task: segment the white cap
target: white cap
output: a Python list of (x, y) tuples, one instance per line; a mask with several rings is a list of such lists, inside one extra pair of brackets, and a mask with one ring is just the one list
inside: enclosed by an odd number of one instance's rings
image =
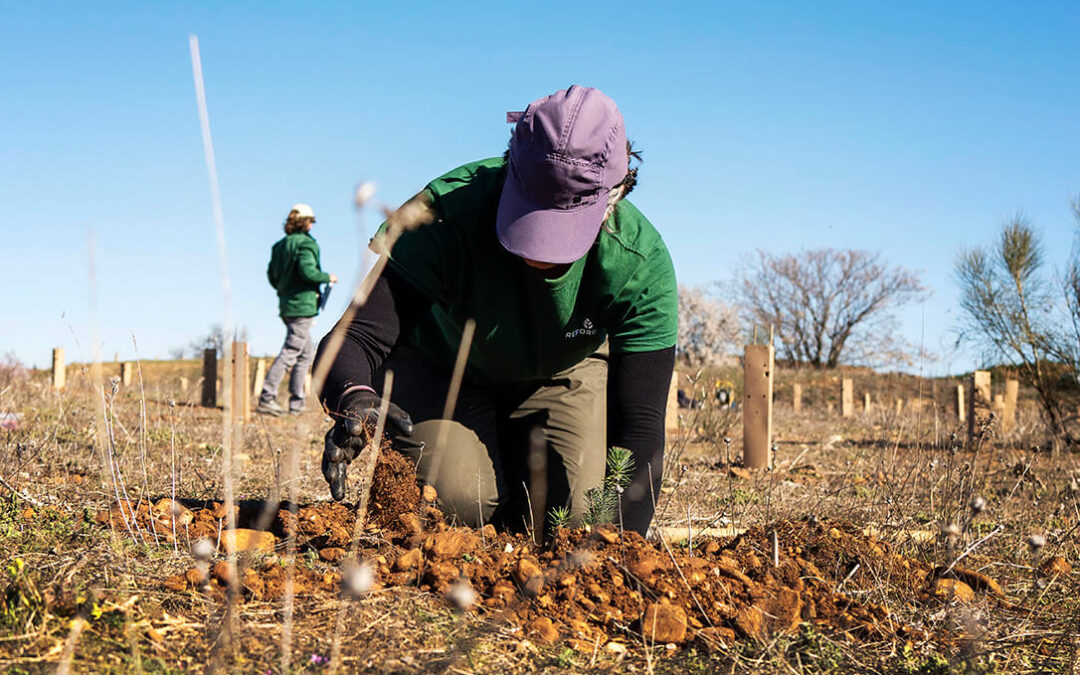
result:
[(314, 219), (315, 215), (311, 206), (305, 203), (297, 203), (291, 207), (291, 212), (296, 212), (301, 217), (308, 217)]

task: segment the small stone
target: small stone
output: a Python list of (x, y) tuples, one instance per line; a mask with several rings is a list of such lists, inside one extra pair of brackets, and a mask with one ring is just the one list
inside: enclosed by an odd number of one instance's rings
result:
[(417, 569), (422, 566), (423, 559), (423, 555), (420, 549), (412, 549), (402, 554), (394, 561), (393, 568), (395, 572), (403, 572)]
[(328, 547), (319, 550), (319, 557), (324, 561), (333, 563), (338, 561), (345, 557), (346, 553), (344, 549), (337, 547)]
[(485, 524), (481, 530), (482, 536), (489, 538), (496, 538), (497, 534), (496, 528), (490, 524)]
[(538, 565), (528, 558), (521, 558), (518, 563), (515, 572), (515, 578), (522, 589), (528, 596), (534, 596), (538, 594), (542, 588), (544, 583), (544, 577), (542, 571)]
[(403, 532), (410, 535), (417, 535), (422, 533), (423, 529), (419, 516), (411, 512), (407, 512), (399, 515), (398, 520)]
[(648, 606), (641, 620), (642, 624), (642, 633), (647, 639), (659, 643), (680, 643), (685, 640), (687, 627), (687, 619), (686, 614), (682, 607), (666, 604), (655, 603)]
[(270, 553), (274, 551), (277, 541), (275, 535), (270, 532), (240, 528), (233, 530), (228, 530), (222, 533), (221, 544), (225, 551), (230, 554), (241, 552)]
[(627, 648), (624, 644), (612, 641), (604, 645), (604, 650), (610, 654), (615, 655), (620, 657), (625, 655), (627, 652)]
[(619, 534), (612, 530), (602, 527), (597, 527), (594, 531), (594, 536), (599, 539), (604, 541), (608, 544), (614, 544), (619, 542)]
[(1068, 574), (1072, 573), (1072, 566), (1067, 559), (1060, 555), (1055, 555), (1044, 562), (1041, 567), (1043, 574), (1047, 576), (1052, 576)]
[(468, 531), (456, 531), (452, 530), (434, 534), (426, 538), (423, 544), (424, 551), (434, 558), (458, 558), (477, 549), (480, 543), (476, 535)]
[(431, 503), (437, 502), (438, 494), (434, 487), (430, 485), (424, 485), (421, 490), (422, 499), (426, 502)]
[(946, 578), (939, 578), (933, 580), (927, 590), (929, 596), (942, 600), (948, 601), (954, 599), (961, 603), (966, 603), (970, 601), (974, 598), (974, 592), (970, 586), (962, 581)]
[(175, 517), (175, 522), (179, 525), (186, 525), (191, 523), (194, 519), (194, 515), (192, 511), (178, 502), (168, 498), (163, 498), (154, 504), (151, 511), (156, 520), (171, 522)]
[(526, 628), (526, 634), (539, 642), (550, 645), (555, 643), (559, 637), (559, 632), (549, 617), (539, 617), (530, 622)]
[(193, 587), (201, 587), (207, 580), (206, 574), (204, 571), (197, 568), (190, 568), (185, 573), (184, 577), (187, 583)]
[(211, 577), (223, 586), (228, 586), (232, 577), (229, 565), (226, 561), (220, 561), (215, 563), (211, 570)]

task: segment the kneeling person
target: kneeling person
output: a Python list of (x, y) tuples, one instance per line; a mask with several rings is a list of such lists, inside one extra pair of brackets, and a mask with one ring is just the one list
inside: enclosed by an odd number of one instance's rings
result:
[[(346, 334), (322, 390), (326, 406), (341, 417), (327, 436), (322, 468), (335, 500), (344, 498), (346, 466), (366, 440), (361, 421), (377, 417), (385, 372), (395, 373), (386, 428), (396, 448), (417, 462), (419, 478), (437, 489), (443, 510), (469, 526), (492, 521), (514, 529), (529, 525), (530, 504), (548, 514), (554, 507), (568, 507), (576, 524), (587, 510), (586, 491), (602, 485), (608, 447), (624, 447), (633, 455), (632, 477), (621, 498), (623, 525), (644, 534), (652, 518), (663, 465), (665, 407), (673, 365), (677, 323), (677, 287), (669, 253), (655, 228), (625, 197), (636, 181), (622, 118), (613, 101), (596, 89), (574, 86), (532, 103), (517, 121), (506, 156), (466, 164), (436, 179), (405, 206), (423, 213), (422, 223), (391, 238), (385, 225), (371, 246), (392, 245), (388, 264), (366, 303), (349, 322), (334, 328)], [(441, 420), (455, 356), (468, 319), (477, 323), (452, 421)], [(328, 358), (329, 334), (320, 346), (318, 359)]]

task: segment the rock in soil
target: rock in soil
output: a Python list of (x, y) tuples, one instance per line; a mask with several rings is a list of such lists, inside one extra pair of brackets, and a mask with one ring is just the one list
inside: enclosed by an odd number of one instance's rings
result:
[(932, 581), (927, 589), (927, 596), (944, 601), (950, 601), (955, 600), (961, 603), (966, 603), (971, 601), (974, 597), (974, 592), (970, 586), (962, 581), (956, 579), (944, 578), (937, 578)]
[(275, 535), (270, 532), (239, 528), (235, 530), (227, 530), (222, 533), (221, 543), (226, 553), (231, 554), (241, 552), (264, 553), (273, 553), (277, 542)]
[(687, 619), (685, 611), (680, 607), (667, 604), (655, 603), (648, 606), (641, 620), (641, 632), (648, 639), (658, 643), (680, 643), (685, 640), (687, 629)]
[(1072, 566), (1067, 559), (1060, 555), (1055, 555), (1044, 562), (1041, 567), (1042, 573), (1046, 576), (1052, 576), (1068, 574), (1072, 573)]

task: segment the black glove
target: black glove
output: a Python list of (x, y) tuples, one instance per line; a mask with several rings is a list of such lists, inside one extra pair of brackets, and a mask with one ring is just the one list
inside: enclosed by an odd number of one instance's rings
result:
[[(326, 434), (324, 452), (322, 459), (322, 471), (335, 501), (341, 501), (345, 495), (347, 466), (367, 443), (376, 426), (382, 400), (375, 392), (365, 389), (352, 392), (343, 397), (339, 403), (339, 416), (337, 422)], [(390, 403), (385, 424), (386, 432), (393, 434), (411, 436), (413, 432), (413, 424), (408, 414), (395, 404)]]

